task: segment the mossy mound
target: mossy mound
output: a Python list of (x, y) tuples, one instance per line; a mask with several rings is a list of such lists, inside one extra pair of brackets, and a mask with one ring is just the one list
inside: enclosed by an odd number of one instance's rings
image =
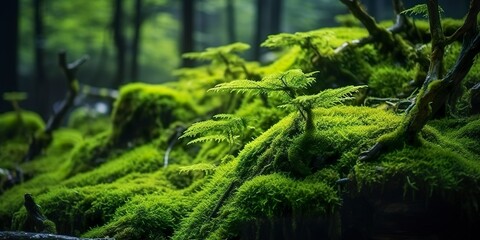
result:
[[(353, 166), (352, 155), (360, 151), (361, 142), (378, 136), (394, 123), (400, 121), (399, 117), (387, 112), (370, 108), (350, 107), (337, 107), (330, 109), (315, 109), (315, 134), (303, 133), (304, 123), (296, 113), (287, 116), (253, 141), (245, 146), (236, 159), (224, 166), (220, 167), (210, 181), (196, 197), (204, 199), (182, 223), (180, 229), (174, 234), (174, 239), (187, 239), (192, 238), (215, 239), (231, 238), (241, 233), (239, 226), (254, 226), (255, 217), (273, 220), (287, 217), (292, 224), (303, 217), (312, 218), (309, 214), (315, 212), (314, 217), (321, 219), (332, 217), (339, 206), (339, 196), (331, 179), (306, 178), (320, 169), (346, 165)], [(236, 206), (251, 206), (257, 203), (261, 206), (245, 209)], [(258, 198), (250, 195), (249, 190), (259, 194)], [(346, 170), (336, 176), (346, 175), (350, 170)], [(276, 181), (285, 185), (285, 188), (280, 188)], [(261, 183), (263, 188), (253, 189)], [(318, 201), (317, 204), (310, 205), (311, 201)], [(316, 141), (320, 139), (324, 141), (320, 144)], [(306, 206), (310, 206), (309, 211), (306, 211)], [(338, 167), (343, 170), (348, 167)], [(267, 229), (256, 229), (262, 231)]]
[[(329, 232), (328, 228), (335, 227), (335, 218), (341, 208), (340, 200), (342, 196), (337, 180), (348, 177), (354, 186), (351, 190), (353, 195), (384, 189), (404, 189), (405, 193), (417, 192), (420, 201), (426, 201), (441, 198), (442, 202), (453, 204), (462, 196), (470, 199), (464, 205), (457, 208), (458, 211), (473, 210), (480, 192), (475, 186), (479, 181), (480, 169), (476, 155), (464, 148), (456, 148), (464, 140), (451, 138), (440, 133), (432, 127), (428, 127), (423, 131), (424, 139), (420, 145), (407, 147), (403, 150), (389, 153), (383, 156), (378, 162), (370, 163), (357, 162), (358, 155), (374, 142), (375, 138), (386, 132), (391, 131), (401, 122), (401, 117), (378, 109), (355, 107), (337, 107), (330, 109), (315, 109), (315, 134), (304, 134), (301, 129), (304, 123), (293, 115), (288, 116), (245, 147), (238, 157), (229, 164), (219, 168), (210, 181), (196, 197), (203, 200), (181, 224), (179, 229), (174, 234), (173, 239), (201, 238), (206, 239), (232, 239), (242, 236), (251, 236), (252, 232), (268, 235), (269, 227), (280, 226), (291, 234), (297, 234), (295, 228), (303, 228), (297, 224), (303, 219), (312, 219), (311, 212), (315, 221), (330, 220), (319, 233), (332, 238), (339, 232)], [(314, 204), (310, 199), (319, 203)]]
[[(70, 163), (70, 154), (73, 149), (82, 144), (83, 140), (81, 133), (71, 129), (61, 128), (53, 133), (53, 140), (49, 147), (45, 150), (45, 153), (41, 155), (33, 161), (23, 162), (21, 158), (17, 160), (16, 165), (22, 172), (24, 182), (13, 186), (0, 194), (0, 229), (11, 229), (12, 217), (14, 213), (23, 206), (23, 194), (28, 193), (36, 196), (56, 188), (67, 176), (68, 170)], [(25, 152), (29, 146), (25, 145)]]
[(11, 140), (19, 138), (24, 141), (28, 141), (30, 137), (36, 133), (39, 130), (44, 128), (45, 124), (41, 117), (36, 113), (28, 111), (21, 111), (19, 116), (16, 112), (9, 112), (0, 114), (0, 142), (4, 142), (8, 140)]
[(31, 139), (38, 130), (44, 129), (45, 125), (41, 117), (36, 113), (28, 111), (21, 111), (19, 116), (17, 112), (9, 112), (0, 114), (0, 168), (13, 169), (16, 164), (20, 162), (25, 154)]
[[(311, 109), (313, 105), (294, 104), (303, 94), (317, 94), (326, 88), (369, 83), (375, 96), (385, 97), (408, 96), (412, 90), (407, 81), (424, 79), (422, 67), (411, 59), (399, 59), (400, 53), (379, 52), (373, 44), (351, 46), (339, 49), (345, 42), (366, 37), (368, 32), (360, 28), (335, 28), (295, 34), (283, 34), (270, 46), (286, 48), (283, 56), (267, 67), (242, 61), (233, 75), (226, 63), (217, 62), (207, 67), (180, 70), (179, 81), (163, 85), (129, 84), (121, 89), (110, 123), (91, 132), (62, 129), (55, 131), (53, 141), (43, 155), (31, 162), (18, 164), (33, 176), (0, 195), (0, 230), (20, 228), (27, 215), (22, 207), (22, 194), (29, 193), (35, 196), (48, 218), (56, 223), (59, 233), (90, 237), (112, 236), (118, 239), (220, 239), (267, 238), (307, 239), (313, 236), (328, 239), (359, 235), (365, 239), (380, 238), (378, 223), (388, 218), (392, 212), (416, 216), (415, 206), (422, 205), (422, 214), (447, 207), (450, 211), (440, 218), (447, 223), (456, 222), (475, 225), (479, 223), (480, 175), (479, 116), (431, 121), (421, 132), (413, 145), (398, 146), (371, 163), (359, 161), (358, 156), (381, 138), (394, 137), (405, 116), (377, 108), (350, 106)], [(236, 95), (215, 95), (205, 90), (240, 76), (258, 82), (266, 74), (283, 72), (297, 67), (306, 72), (315, 72), (316, 82), (296, 93), (286, 85), (282, 90), (289, 95), (291, 102), (286, 102), (276, 95), (243, 93)], [(226, 134), (229, 141), (221, 142), (198, 140), (199, 145), (186, 145), (188, 139), (178, 138), (186, 127), (199, 120), (211, 119), (214, 114), (218, 117), (206, 123), (221, 127), (212, 132), (221, 136), (210, 140), (222, 141)], [(241, 122), (240, 130), (228, 127), (229, 120)], [(463, 214), (467, 220), (455, 217), (449, 219), (451, 211)], [(423, 236), (439, 236), (437, 232), (427, 229)], [(446, 66), (453, 64), (453, 58), (447, 55)], [(386, 225), (399, 226), (395, 220), (386, 221)], [(351, 104), (362, 101), (363, 91)], [(403, 199), (414, 203), (404, 209)], [(477, 74), (473, 73), (467, 82), (473, 82)], [(447, 54), (458, 52), (453, 46)], [(425, 46), (418, 54), (429, 52)], [(293, 105), (280, 109), (276, 105)], [(470, 234), (471, 228), (461, 229)]]
[(189, 94), (164, 86), (139, 83), (135, 83), (124, 86), (120, 91), (120, 98), (116, 101), (112, 119), (113, 128), (111, 136), (111, 141), (118, 145), (133, 144), (138, 141), (143, 142), (147, 141), (159, 136), (161, 130), (169, 127), (170, 124), (177, 121), (184, 122), (188, 122), (198, 114)]

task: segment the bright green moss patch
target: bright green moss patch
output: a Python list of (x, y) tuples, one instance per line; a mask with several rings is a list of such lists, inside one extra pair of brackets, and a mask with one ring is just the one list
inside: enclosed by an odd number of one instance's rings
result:
[(400, 187), (404, 189), (404, 194), (412, 194), (419, 193), (430, 197), (435, 196), (441, 196), (454, 204), (460, 199), (465, 198), (458, 210), (467, 209), (474, 212), (479, 212), (476, 201), (480, 198), (480, 190), (476, 187), (480, 182), (480, 166), (478, 150), (480, 146), (478, 131), (479, 120), (470, 118), (465, 126), (455, 129), (450, 127), (463, 123), (466, 119), (446, 119), (433, 121), (432, 125), (439, 128), (439, 130), (427, 125), (421, 133), (422, 139), (419, 146), (413, 146), (405, 145), (399, 149), (381, 156), (377, 163), (358, 163), (355, 167), (355, 177), (361, 187), (374, 188), (382, 186)]
[(160, 169), (163, 165), (163, 155), (151, 145), (145, 145), (130, 150), (111, 159), (105, 159), (106, 162), (87, 172), (77, 174), (69, 179), (64, 183), (68, 186), (78, 186), (93, 185), (111, 182), (130, 173), (135, 172), (144, 173), (154, 171)]
[(81, 107), (74, 110), (70, 115), (68, 121), (68, 126), (77, 130), (81, 132), (85, 136), (93, 136), (97, 134), (110, 129), (111, 125), (111, 121), (109, 116), (103, 115), (88, 107)]
[(22, 141), (27, 141), (39, 130), (43, 129), (45, 125), (41, 117), (37, 114), (33, 112), (27, 111), (21, 111), (20, 120), (16, 112), (9, 112), (0, 114), (0, 142), (2, 143), (8, 140), (12, 140), (19, 137)]
[[(246, 182), (238, 189), (236, 194), (230, 203), (226, 205), (220, 215), (227, 215), (226, 219), (220, 222), (214, 232), (207, 235), (209, 239), (215, 239), (234, 238), (241, 231), (240, 227), (249, 224), (255, 225), (256, 220), (263, 219), (268, 219), (272, 220), (277, 219), (290, 218), (294, 223), (296, 218), (300, 219), (305, 218), (325, 216), (331, 215), (340, 204), (340, 199), (334, 189), (322, 182), (318, 182), (298, 181), (279, 174), (273, 174), (269, 175), (256, 177)], [(296, 228), (292, 224), (291, 228)]]
[[(338, 203), (338, 196), (333, 185), (340, 175), (332, 168), (328, 171), (318, 170), (330, 166), (349, 164), (348, 172), (355, 162), (340, 162), (344, 152), (359, 152), (362, 140), (377, 136), (391, 128), (392, 124), (401, 122), (398, 116), (378, 109), (355, 107), (336, 107), (329, 109), (314, 109), (315, 133), (306, 135), (303, 131), (305, 124), (297, 114), (291, 114), (280, 121), (254, 140), (245, 146), (238, 156), (227, 165), (219, 167), (204, 188), (196, 197), (203, 200), (194, 209), (192, 214), (182, 222), (179, 229), (174, 233), (174, 239), (200, 238), (205, 239), (221, 239), (238, 237), (240, 233), (239, 227), (243, 224), (250, 224), (256, 218), (280, 218), (297, 214), (302, 215), (310, 206), (317, 217), (329, 215)], [(316, 176), (301, 180), (305, 175)], [(331, 176), (323, 179), (319, 176)], [(314, 175), (309, 175), (317, 171)]]
[(124, 86), (120, 91), (120, 96), (115, 105), (112, 119), (113, 123), (113, 129), (111, 137), (111, 142), (122, 145), (129, 143), (144, 142), (159, 136), (161, 129), (167, 128), (172, 123), (176, 121), (188, 121), (195, 117), (196, 111), (189, 94), (167, 87), (159, 85), (151, 85), (140, 83), (135, 83)]
[(403, 68), (384, 67), (375, 69), (370, 78), (368, 84), (370, 88), (374, 91), (373, 95), (380, 97), (393, 97), (403, 95), (403, 91), (406, 85), (412, 78), (411, 74)]
[[(54, 131), (51, 145), (34, 161), (22, 163), (20, 158), (28, 146), (29, 137), (44, 127), (40, 119), (23, 112), (22, 122), (15, 113), (0, 114), (0, 168), (19, 166), (26, 173), (24, 182), (0, 192), (0, 230), (20, 229), (27, 214), (22, 206), (25, 192), (34, 195), (48, 217), (56, 223), (59, 233), (87, 237), (114, 237), (118, 239), (236, 239), (249, 238), (248, 230), (259, 239), (262, 232), (285, 231), (293, 232), (308, 228), (324, 228), (325, 239), (339, 238), (342, 206), (346, 197), (369, 199), (368, 192), (400, 191), (406, 196), (425, 196), (461, 205), (456, 210), (478, 214), (480, 174), (480, 117), (433, 120), (426, 126), (411, 145), (405, 144), (401, 131), (406, 123), (404, 116), (377, 108), (342, 105), (342, 100), (360, 85), (369, 84), (369, 90), (358, 93), (356, 100), (344, 104), (358, 104), (366, 97), (403, 98), (411, 93), (413, 87), (408, 84), (413, 78), (418, 85), (425, 79), (425, 71), (409, 54), (413, 47), (401, 38), (403, 33), (395, 35), (395, 41), (402, 49), (395, 52), (380, 52), (375, 44), (357, 45), (352, 41), (369, 36), (364, 28), (332, 28), (300, 33), (271, 36), (263, 45), (279, 51), (279, 58), (268, 66), (247, 62), (235, 55), (222, 59), (220, 52), (243, 45), (226, 46), (190, 56), (212, 60), (211, 65), (177, 71), (178, 81), (157, 85), (138, 83), (127, 84), (121, 89), (111, 118), (97, 118), (84, 109), (79, 109), (72, 114), (68, 127)], [(390, 146), (389, 152), (372, 162), (363, 162), (358, 159), (362, 152), (372, 147), (377, 141)], [(210, 88), (233, 90), (238, 82), (249, 83), (239, 90), (262, 90), (253, 93), (217, 94), (205, 91)], [(452, 45), (446, 52), (445, 66), (452, 66), (460, 49), (458, 45)], [(465, 89), (477, 81), (478, 63), (466, 79)], [(427, 56), (431, 46), (418, 47), (417, 57)], [(420, 38), (428, 31), (427, 22), (418, 22)], [(277, 78), (268, 85), (257, 82), (271, 74)], [(185, 128), (201, 121), (193, 128), (195, 134), (185, 134)], [(187, 146), (192, 139), (177, 138), (183, 134), (198, 139)], [(350, 85), (350, 93), (341, 92), (345, 85)], [(277, 89), (280, 94), (264, 94)], [(302, 72), (312, 72), (307, 78)], [(222, 142), (203, 140), (228, 140)]]
[(86, 139), (80, 144), (73, 149), (71, 153), (71, 161), (70, 168), (68, 172), (69, 175), (72, 176), (78, 173), (84, 172), (90, 170), (94, 167), (99, 165), (106, 161), (106, 158), (113, 153), (110, 152), (113, 150), (109, 141), (110, 131), (107, 131)]
[(82, 236), (86, 237), (102, 237), (109, 236), (118, 239), (167, 239), (171, 236), (183, 217), (185, 217), (192, 207), (192, 200), (193, 199), (172, 193), (172, 194), (160, 196), (152, 195), (145, 197), (135, 197), (129, 203), (118, 209), (112, 221), (103, 226), (92, 229)]
[[(44, 128), (44, 122), (38, 114), (28, 111), (20, 111), (20, 120), (18, 117), (17, 112), (9, 112), (1, 114), (0, 115), (0, 168), (13, 169), (15, 165), (21, 162), (27, 151), (31, 139), (37, 132)], [(0, 183), (2, 178), (0, 174)]]
[[(44, 208), (44, 214), (56, 223), (58, 232), (67, 233), (84, 232), (91, 227), (104, 224), (112, 218), (116, 210), (130, 200), (131, 196), (137, 196), (154, 193), (161, 194), (168, 190), (170, 186), (164, 179), (155, 174), (148, 177), (135, 176), (131, 176), (125, 179), (120, 179), (112, 183), (90, 186), (69, 188), (61, 187), (53, 189), (38, 197), (38, 204)], [(23, 208), (14, 219), (14, 227), (24, 221)]]

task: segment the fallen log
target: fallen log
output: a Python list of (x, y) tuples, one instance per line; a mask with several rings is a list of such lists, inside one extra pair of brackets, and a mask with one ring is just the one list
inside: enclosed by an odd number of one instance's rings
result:
[(34, 239), (55, 240), (114, 240), (114, 238), (81, 238), (63, 235), (50, 234), (44, 233), (23, 232), (7, 231), (0, 231), (0, 240), (25, 240)]

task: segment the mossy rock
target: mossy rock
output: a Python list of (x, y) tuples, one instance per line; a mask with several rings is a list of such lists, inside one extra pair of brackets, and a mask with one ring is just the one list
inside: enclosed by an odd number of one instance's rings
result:
[[(268, 228), (282, 225), (282, 229), (302, 228), (295, 219), (306, 219), (310, 217), (300, 209), (312, 206), (311, 212), (318, 208), (315, 217), (319, 222), (322, 218), (332, 225), (336, 218), (335, 209), (340, 192), (336, 180), (347, 177), (355, 183), (349, 194), (353, 196), (384, 189), (404, 190), (409, 194), (413, 191), (419, 195), (441, 197), (434, 201), (454, 205), (453, 199), (467, 198), (465, 205), (469, 210), (477, 211), (474, 206), (480, 192), (475, 186), (478, 182), (480, 174), (477, 156), (460, 144), (465, 141), (460, 138), (453, 138), (454, 133), (445, 135), (430, 127), (426, 127), (422, 133), (421, 144), (414, 146), (407, 146), (402, 150), (385, 154), (378, 162), (364, 163), (357, 161), (359, 154), (373, 144), (376, 138), (394, 130), (401, 122), (401, 117), (382, 110), (362, 107), (335, 107), (330, 109), (314, 109), (315, 133), (307, 134), (302, 132), (302, 123), (300, 116), (291, 115), (286, 117), (252, 142), (247, 144), (236, 159), (218, 169), (202, 192), (197, 193), (196, 198), (203, 199), (188, 217), (182, 221), (180, 227), (174, 234), (173, 239), (195, 238), (212, 239), (232, 239), (248, 235), (252, 231), (262, 232)], [(308, 200), (308, 194), (316, 194), (313, 190), (297, 195), (296, 190), (301, 191), (301, 187), (289, 188), (289, 186), (309, 186), (305, 189), (323, 189), (322, 195), (312, 198), (320, 201), (325, 200), (323, 204), (316, 205), (309, 203), (295, 205), (299, 200), (290, 203), (289, 196), (303, 196)], [(475, 124), (471, 125), (456, 133), (471, 139), (469, 134), (463, 134)], [(322, 231), (328, 238), (340, 233)], [(298, 165), (302, 165), (306, 172), (298, 171)], [(288, 220), (283, 222), (276, 221), (286, 216)], [(456, 211), (465, 211), (465, 207), (458, 207)]]
[(119, 99), (116, 101), (112, 118), (113, 130), (112, 129), (111, 141), (116, 144), (125, 145), (128, 143), (141, 142), (147, 141), (159, 136), (162, 129), (168, 128), (170, 124), (177, 121), (188, 122), (195, 117), (197, 112), (189, 94), (177, 90), (169, 87), (158, 85), (152, 85), (141, 83), (134, 83), (125, 86), (121, 89)]

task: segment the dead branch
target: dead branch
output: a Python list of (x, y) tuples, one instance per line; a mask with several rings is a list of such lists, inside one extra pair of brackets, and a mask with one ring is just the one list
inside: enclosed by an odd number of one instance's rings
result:
[(0, 232), (0, 240), (28, 240), (35, 239), (56, 240), (114, 240), (114, 238), (80, 238), (62, 235), (51, 234), (41, 233), (23, 232), (4, 231), (2, 231), (4, 232)]
[[(443, 58), (447, 42), (442, 30), (438, 8), (438, 0), (429, 0), (427, 4), (429, 15), (429, 20), (432, 37), (432, 46), (431, 59), (428, 74), (420, 92), (417, 96), (415, 105), (407, 115), (403, 125), (396, 130), (396, 138), (378, 142), (369, 150), (360, 155), (360, 160), (371, 160), (375, 159), (383, 152), (389, 148), (394, 148), (391, 143), (396, 141), (395, 146), (402, 146), (397, 141), (402, 141), (407, 143), (411, 143), (416, 139), (417, 135), (426, 124), (430, 117), (442, 107), (445, 103), (451, 90), (459, 86), (473, 65), (475, 57), (480, 53), (480, 35), (477, 28), (476, 21), (476, 17), (467, 17), (464, 24), (459, 28), (463, 34), (462, 50), (454, 66), (450, 69), (446, 75), (442, 77), (443, 62)], [(480, 7), (479, 0), (472, 0), (470, 6), (470, 12), (466, 16), (471, 16), (472, 12), (478, 15)]]
[(74, 100), (77, 95), (79, 89), (79, 85), (75, 75), (81, 65), (88, 60), (88, 56), (85, 56), (79, 59), (72, 63), (67, 64), (66, 56), (66, 52), (62, 50), (58, 55), (59, 66), (63, 71), (66, 77), (68, 90), (65, 98), (62, 102), (59, 110), (52, 115), (50, 117), (43, 132), (36, 136), (34, 136), (30, 144), (29, 149), (27, 153), (24, 158), (24, 161), (28, 161), (34, 158), (40, 154), (50, 143), (52, 139), (52, 132), (57, 129), (58, 129), (64, 117), (70, 108), (73, 104)]

